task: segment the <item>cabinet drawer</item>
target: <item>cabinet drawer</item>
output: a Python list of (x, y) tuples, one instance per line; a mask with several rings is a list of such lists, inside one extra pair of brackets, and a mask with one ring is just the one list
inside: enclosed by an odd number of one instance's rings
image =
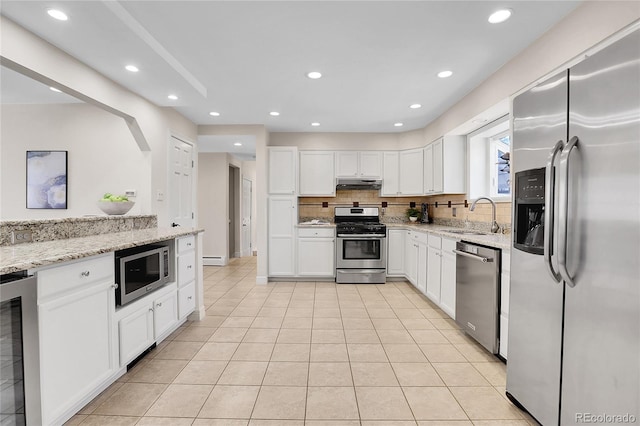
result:
[(178, 311), (179, 319), (182, 319), (194, 311), (196, 305), (195, 302), (195, 283), (191, 281), (191, 283), (182, 288), (178, 289)]
[(428, 245), (433, 248), (437, 249), (441, 249), (442, 245), (442, 237), (436, 235), (430, 234), (428, 238)]
[(306, 238), (312, 237), (311, 238), (315, 237), (322, 238), (330, 238), (334, 237), (335, 233), (335, 228), (298, 228), (298, 236)]
[(62, 294), (69, 290), (92, 283), (100, 281), (105, 281), (114, 282), (114, 262), (113, 253), (108, 253), (110, 254), (93, 257), (80, 261), (39, 271), (37, 274), (38, 286), (38, 297), (39, 301), (57, 294)]
[(195, 276), (195, 256), (193, 252), (189, 254), (183, 254), (178, 257), (178, 286), (181, 287), (186, 284), (194, 280)]
[(443, 252), (447, 252), (449, 254), (453, 254), (453, 252), (452, 252), (456, 247), (456, 240), (447, 238), (442, 238), (442, 248)]
[(428, 243), (429, 234), (427, 233), (419, 232), (415, 232), (415, 238), (417, 242), (427, 245)]
[(195, 249), (195, 236), (191, 235), (189, 236), (182, 237), (178, 239), (177, 238), (178, 254), (179, 254)]

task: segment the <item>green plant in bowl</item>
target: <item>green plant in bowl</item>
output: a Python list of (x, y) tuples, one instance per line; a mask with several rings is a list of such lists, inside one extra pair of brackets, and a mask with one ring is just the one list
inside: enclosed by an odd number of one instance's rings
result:
[(128, 212), (132, 208), (135, 203), (132, 201), (130, 201), (126, 195), (116, 195), (109, 193), (105, 193), (102, 199), (97, 202), (98, 206), (102, 211), (108, 215), (122, 215)]
[(407, 218), (411, 221), (415, 222), (421, 219), (422, 215), (422, 213), (420, 209), (414, 208), (408, 208), (405, 213)]

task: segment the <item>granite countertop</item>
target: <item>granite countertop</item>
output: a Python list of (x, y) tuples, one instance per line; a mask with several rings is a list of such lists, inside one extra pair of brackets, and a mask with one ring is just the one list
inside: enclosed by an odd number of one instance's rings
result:
[(27, 243), (16, 245), (0, 247), (0, 275), (54, 264), (60, 262), (78, 259), (109, 252), (162, 241), (176, 238), (182, 236), (196, 234), (205, 231), (202, 229), (174, 227), (176, 228), (152, 228), (66, 239), (42, 242)]
[(455, 239), (459, 241), (463, 241), (499, 248), (505, 251), (509, 251), (511, 247), (511, 235), (504, 235), (500, 233), (481, 235), (468, 235), (452, 233), (449, 231), (456, 230), (462, 230), (462, 228), (430, 224), (397, 223), (399, 224), (387, 224), (387, 229), (405, 229), (433, 233), (449, 238)]

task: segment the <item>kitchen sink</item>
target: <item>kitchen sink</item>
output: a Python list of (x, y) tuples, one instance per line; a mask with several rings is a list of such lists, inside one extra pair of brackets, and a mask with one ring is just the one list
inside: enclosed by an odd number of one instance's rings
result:
[(455, 234), (466, 235), (488, 235), (487, 233), (478, 231), (468, 230), (449, 230), (445, 232), (447, 232)]

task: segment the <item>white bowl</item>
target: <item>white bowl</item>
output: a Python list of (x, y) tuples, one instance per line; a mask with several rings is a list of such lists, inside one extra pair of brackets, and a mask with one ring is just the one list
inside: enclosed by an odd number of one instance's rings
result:
[(123, 215), (129, 211), (133, 206), (136, 202), (130, 201), (115, 202), (109, 201), (98, 201), (97, 204), (102, 211), (108, 215)]
[(414, 216), (410, 216), (409, 219), (412, 222), (416, 222), (418, 218)]

